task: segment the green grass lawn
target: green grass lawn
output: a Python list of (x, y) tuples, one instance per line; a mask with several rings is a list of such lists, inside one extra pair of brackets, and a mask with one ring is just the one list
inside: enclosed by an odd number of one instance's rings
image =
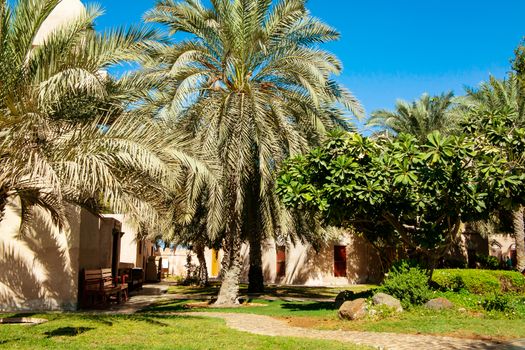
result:
[(322, 349), (331, 350), (339, 349), (364, 350), (370, 348), (337, 342), (325, 341), (307, 340), (296, 338), (259, 336), (233, 330), (227, 327), (223, 321), (218, 319), (195, 317), (186, 317), (157, 314), (146, 314), (127, 316), (98, 316), (76, 313), (66, 313), (64, 314), (52, 314), (34, 315), (33, 317), (46, 318), (50, 321), (46, 323), (32, 326), (22, 325), (0, 325), (0, 348), (9, 349), (90, 349), (94, 348), (105, 349), (248, 349)]
[[(460, 337), (508, 339), (525, 337), (525, 298), (515, 297), (516, 309), (514, 313), (494, 312), (485, 312), (481, 306), (482, 296), (468, 293), (435, 292), (435, 297), (442, 296), (452, 301), (456, 305), (455, 309), (436, 312), (428, 310), (422, 307), (416, 307), (401, 314), (392, 316), (382, 319), (369, 319), (358, 321), (345, 321), (339, 320), (333, 303), (329, 301), (297, 301), (254, 299), (249, 299), (249, 306), (228, 309), (220, 308), (199, 307), (199, 302), (195, 300), (187, 300), (163, 302), (144, 310), (144, 314), (151, 314), (167, 312), (208, 311), (246, 313), (260, 314), (285, 319), (292, 325), (320, 329), (333, 329), (409, 333), (417, 333), (456, 336)], [(322, 295), (336, 295), (341, 288), (322, 288), (318, 290), (305, 287), (294, 287), (295, 296), (302, 294), (316, 298)], [(214, 294), (205, 294), (216, 291), (212, 287), (206, 290), (197, 288), (185, 287), (176, 287), (172, 291), (183, 291), (187, 294), (201, 297), (207, 295), (211, 298)], [(361, 287), (356, 291), (358, 297), (366, 297), (372, 294)], [(276, 290), (268, 289), (266, 296), (276, 297)], [(457, 310), (461, 307), (466, 309), (465, 313)]]

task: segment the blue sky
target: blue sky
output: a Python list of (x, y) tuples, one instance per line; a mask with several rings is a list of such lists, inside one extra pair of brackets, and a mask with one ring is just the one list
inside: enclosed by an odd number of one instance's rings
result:
[[(525, 23), (523, 19), (525, 0), (379, 0), (309, 0), (308, 6), (314, 16), (318, 17), (337, 29), (341, 34), (341, 39), (324, 47), (337, 54), (344, 64), (344, 72), (338, 79), (358, 97), (368, 112), (381, 108), (392, 109), (397, 98), (413, 100), (425, 92), (436, 94), (450, 90), (461, 95), (464, 86), (476, 86), (491, 74), (502, 78), (509, 69), (514, 49), (525, 34)], [(98, 0), (107, 13), (97, 21), (97, 27), (101, 28), (140, 22), (143, 13), (154, 5), (154, 0)]]

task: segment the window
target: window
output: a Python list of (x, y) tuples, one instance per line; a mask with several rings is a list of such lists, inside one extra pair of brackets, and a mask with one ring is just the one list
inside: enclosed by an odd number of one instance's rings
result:
[(347, 266), (346, 255), (346, 246), (334, 246), (334, 276), (337, 277), (346, 277), (347, 275), (346, 270)]
[(277, 249), (276, 260), (276, 276), (279, 278), (284, 277), (286, 273), (286, 247), (284, 246), (277, 246), (276, 251)]

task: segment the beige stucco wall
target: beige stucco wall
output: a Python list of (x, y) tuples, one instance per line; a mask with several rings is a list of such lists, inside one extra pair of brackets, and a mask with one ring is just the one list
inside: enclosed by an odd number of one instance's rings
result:
[(121, 214), (104, 214), (103, 217), (108, 218), (112, 218), (117, 220), (121, 222), (122, 226), (122, 232), (124, 233), (121, 238), (120, 257), (120, 262), (125, 263), (130, 263), (136, 265), (137, 261), (143, 259), (138, 259), (138, 250), (136, 238), (136, 230), (134, 226), (131, 221), (127, 219), (125, 215)]
[(33, 41), (33, 45), (42, 45), (47, 37), (55, 30), (68, 22), (76, 19), (83, 13), (85, 12), (85, 8), (80, 0), (62, 0), (53, 10), (42, 24)]
[(507, 257), (512, 256), (512, 251), (515, 250), (515, 245), (516, 239), (509, 234), (496, 234), (494, 235), (490, 235), (488, 239), (489, 250), (489, 254), (496, 257), (501, 261), (505, 261)]
[(94, 269), (107, 267), (111, 267), (112, 251), (113, 228), (116, 224), (111, 220), (105, 220), (107, 219), (97, 217), (85, 210), (81, 210), (80, 240), (79, 269)]
[(77, 206), (68, 205), (66, 213), (68, 225), (61, 229), (46, 220), (46, 214), (36, 212), (27, 234), (20, 234), (20, 202), (15, 199), (7, 205), (4, 219), (0, 223), (0, 311), (29, 310), (73, 310), (77, 308), (80, 276), (82, 269), (111, 267), (113, 230), (115, 226), (120, 227), (119, 223), (112, 219), (100, 218)]
[(0, 224), (0, 311), (19, 310), (49, 310), (62, 309), (71, 310), (76, 308), (78, 288), (78, 275), (79, 267), (78, 262), (80, 239), (79, 241), (81, 209), (77, 207), (68, 207), (67, 216), (70, 226), (62, 230), (43, 219), (44, 215), (36, 213), (32, 226), (27, 234), (21, 235), (19, 231), (20, 221), (20, 205), (18, 200), (13, 200), (7, 205), (5, 218)]
[(108, 218), (112, 218), (122, 223), (122, 232), (124, 233), (121, 238), (120, 251), (120, 263), (132, 264), (136, 267), (140, 267), (144, 269), (148, 257), (152, 255), (152, 247), (154, 247), (154, 242), (147, 240), (137, 240), (138, 229), (136, 224), (127, 216), (123, 214), (104, 214), (103, 217)]
[[(276, 278), (276, 246), (274, 240), (268, 240), (263, 243), (263, 272), (266, 283), (274, 283), (322, 286), (331, 285), (341, 285), (365, 283), (372, 281), (378, 281), (380, 277), (380, 269), (379, 258), (375, 250), (364, 239), (354, 235), (345, 234), (340, 238), (324, 244), (319, 251), (315, 251), (309, 244), (297, 243), (293, 245), (290, 241), (286, 245), (286, 275), (282, 278)], [(169, 260), (169, 273), (176, 276), (185, 276), (186, 272), (185, 266), (187, 250), (179, 247), (173, 252), (166, 250), (162, 255)], [(333, 253), (334, 245), (346, 245), (347, 261), (347, 277), (334, 277), (334, 260)], [(248, 279), (249, 265), (249, 245), (243, 244), (241, 250), (243, 261), (243, 266), (241, 278), (245, 283)], [(212, 250), (206, 249), (205, 253), (208, 275), (211, 276), (211, 264)], [(192, 264), (198, 264), (195, 254), (192, 253)], [(223, 252), (219, 251), (219, 264), (222, 259)]]
[[(377, 281), (380, 277), (380, 270), (379, 259), (375, 250), (362, 238), (347, 233), (338, 239), (326, 243), (317, 251), (308, 244), (298, 242), (294, 244), (289, 241), (286, 245), (286, 263), (285, 274), (281, 279), (276, 276), (277, 256), (276, 246), (274, 240), (269, 240), (263, 243), (263, 271), (266, 283), (274, 283), (319, 286), (355, 284), (366, 283), (372, 281)], [(334, 277), (334, 245), (346, 246), (347, 264), (347, 277)], [(243, 280), (248, 280), (249, 260), (249, 246), (243, 248), (244, 265), (243, 274)]]

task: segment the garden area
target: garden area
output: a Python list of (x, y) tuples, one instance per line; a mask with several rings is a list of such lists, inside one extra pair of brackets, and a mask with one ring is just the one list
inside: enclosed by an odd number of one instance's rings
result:
[[(285, 320), (289, 325), (326, 330), (350, 330), (441, 335), (465, 338), (500, 340), (507, 340), (525, 337), (525, 278), (516, 272), (488, 270), (450, 269), (436, 270), (433, 279), (432, 288), (427, 287), (425, 274), (413, 269), (386, 280), (385, 284), (380, 286), (368, 285), (331, 288), (323, 287), (268, 286), (264, 295), (251, 295), (245, 301), (245, 306), (233, 308), (214, 308), (213, 304), (207, 305), (217, 294), (219, 286), (213, 285), (207, 288), (182, 286), (172, 286), (168, 292), (182, 295), (189, 299), (164, 302), (141, 311), (147, 314), (154, 313), (187, 312), (206, 311), (244, 313), (266, 315)], [(344, 320), (339, 317), (335, 300), (339, 294), (346, 300), (367, 299), (369, 310), (376, 310), (357, 320)], [(399, 298), (404, 310), (398, 313), (393, 307), (373, 305), (371, 298), (380, 291), (387, 293)], [(452, 303), (430, 308), (424, 305), (427, 301), (442, 297)], [(242, 286), (240, 295), (247, 295), (247, 286)]]
[[(518, 272), (489, 270), (449, 269), (436, 270), (430, 287), (423, 283), (426, 277), (425, 272), (404, 265), (389, 275), (382, 285), (364, 285), (333, 287), (312, 287), (268, 285), (264, 294), (248, 294), (248, 285), (240, 285), (241, 305), (229, 308), (213, 306), (212, 301), (216, 299), (220, 284), (212, 282), (208, 287), (188, 286), (171, 283), (166, 295), (131, 314), (95, 312), (26, 314), (5, 314), (0, 316), (5, 317), (19, 316), (44, 319), (48, 322), (36, 325), (0, 325), (0, 348), (18, 349), (35, 348), (98, 348), (161, 349), (167, 348), (194, 349), (206, 349), (219, 345), (225, 349), (263, 349), (275, 347), (282, 349), (310, 349), (314, 348), (364, 350), (370, 348), (352, 343), (350, 338), (343, 342), (329, 335), (323, 339), (322, 332), (311, 339), (285, 336), (270, 337), (237, 330), (223, 320), (215, 318), (209, 313), (225, 314), (258, 315), (281, 321), (286, 326), (308, 331), (349, 331), (386, 333), (397, 333), (401, 335), (429, 335), (485, 342), (504, 349), (516, 349), (525, 336), (525, 279)], [(342, 318), (337, 304), (365, 299), (366, 313), (355, 319)], [(403, 309), (401, 313), (396, 306), (374, 303), (373, 297), (381, 292), (398, 297)], [(253, 326), (271, 328), (271, 320), (264, 325)], [(241, 322), (254, 322), (250, 317)], [(440, 300), (432, 305), (428, 300)]]
[[(389, 110), (378, 104), (380, 93), (402, 92), (397, 83), (386, 90), (371, 84), (370, 112), (343, 83), (351, 81), (342, 68), (347, 46), (337, 44), (344, 36), (313, 13), (317, 5), (303, 0), (151, 0), (136, 23), (113, 29), (101, 28), (103, 8), (76, 0), (0, 0), (0, 329), (0, 348), (11, 349), (351, 349), (524, 349), (525, 340), (525, 41), (514, 40), (504, 51), (514, 56), (500, 62), (501, 75), (488, 75), (490, 64), (473, 86), (456, 92), (440, 90), (400, 99)], [(381, 70), (391, 59), (370, 48), (383, 46), (368, 38), (373, 26), (366, 22), (366, 52), (381, 60)], [(163, 273), (177, 276), (159, 283), (168, 291), (148, 294), (142, 284), (159, 282)], [(396, 66), (383, 79), (400, 73)], [(471, 61), (465, 71), (479, 68)], [(339, 48), (334, 54), (323, 47)], [(441, 72), (457, 71), (455, 65)], [(129, 10), (141, 2), (129, 2)]]

